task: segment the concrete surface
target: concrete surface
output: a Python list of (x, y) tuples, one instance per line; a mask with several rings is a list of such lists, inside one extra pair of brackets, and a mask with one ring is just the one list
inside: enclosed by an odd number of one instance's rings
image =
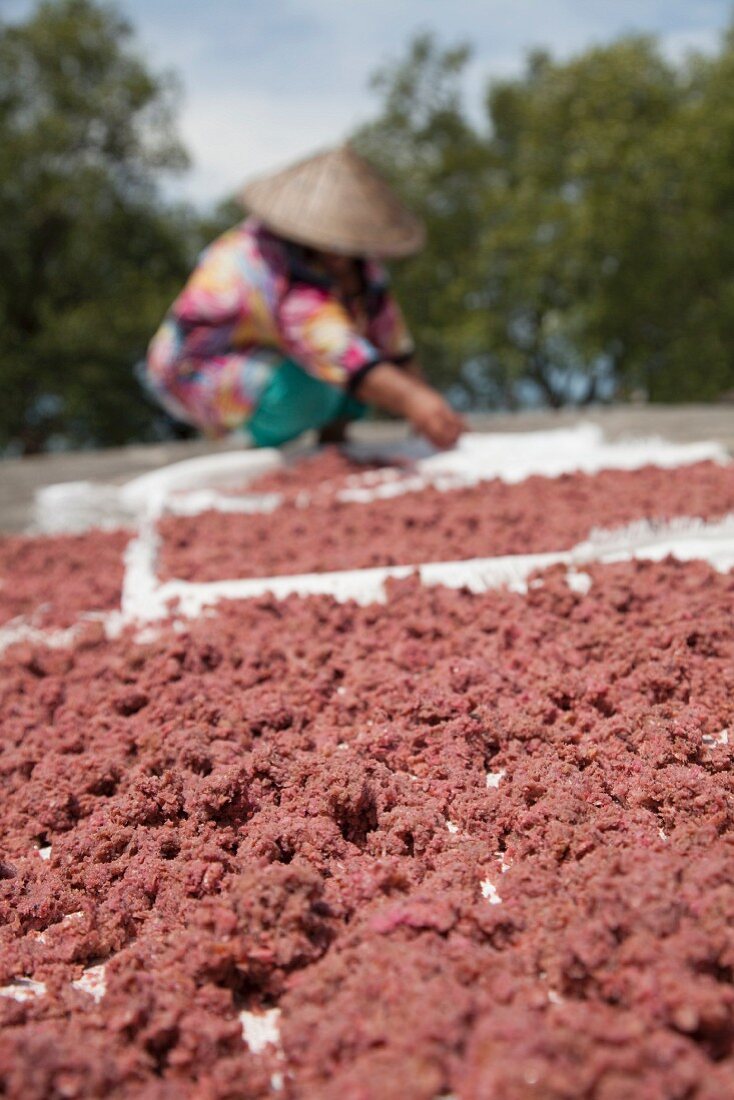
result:
[[(236, 439), (217, 443), (202, 441), (133, 446), (97, 451), (74, 452), (0, 461), (0, 532), (17, 532), (26, 529), (30, 521), (34, 493), (39, 488), (53, 483), (83, 480), (118, 484), (145, 472), (191, 457), (239, 447), (242, 443)], [(717, 440), (734, 455), (734, 406), (710, 405), (648, 406), (641, 405), (585, 410), (582, 414), (575, 410), (525, 412), (515, 414), (477, 415), (470, 417), (472, 426), (483, 431), (527, 431), (566, 427), (585, 420), (600, 425), (609, 439), (658, 436), (677, 442)], [(391, 441), (405, 437), (407, 430), (403, 423), (375, 421), (353, 425), (351, 432), (353, 439), (369, 442)], [(313, 441), (307, 437), (286, 449), (295, 454), (309, 447)]]

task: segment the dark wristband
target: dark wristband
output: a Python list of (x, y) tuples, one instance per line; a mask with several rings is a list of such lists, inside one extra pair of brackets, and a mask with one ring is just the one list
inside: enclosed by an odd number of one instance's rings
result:
[(354, 394), (368, 373), (382, 362), (388, 361), (384, 357), (378, 356), (369, 360), (349, 376), (346, 385), (346, 391), (350, 394)]

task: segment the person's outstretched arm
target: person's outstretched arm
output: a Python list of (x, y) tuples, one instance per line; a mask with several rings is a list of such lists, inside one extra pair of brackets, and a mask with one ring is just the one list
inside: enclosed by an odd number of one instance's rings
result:
[(381, 362), (371, 368), (357, 386), (355, 395), (362, 401), (375, 405), (382, 410), (407, 419), (415, 429), (437, 447), (446, 448), (453, 446), (465, 428), (464, 421), (440, 394), (420, 378), (388, 362)]

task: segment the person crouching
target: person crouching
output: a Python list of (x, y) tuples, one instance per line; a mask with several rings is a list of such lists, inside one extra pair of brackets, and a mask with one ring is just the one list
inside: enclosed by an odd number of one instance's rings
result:
[(436, 447), (452, 447), (463, 429), (462, 420), (435, 389), (422, 380), (412, 341), (380, 260), (408, 255), (420, 249), (425, 236), (421, 223), (402, 205), (379, 175), (348, 146), (341, 146), (249, 183), (241, 195), (251, 215), (209, 245), (150, 343), (144, 372), (146, 387), (171, 415), (214, 437), (243, 428), (256, 446), (278, 446), (310, 429), (320, 430), (322, 439), (338, 440), (345, 423), (364, 416), (368, 404), (405, 418)]

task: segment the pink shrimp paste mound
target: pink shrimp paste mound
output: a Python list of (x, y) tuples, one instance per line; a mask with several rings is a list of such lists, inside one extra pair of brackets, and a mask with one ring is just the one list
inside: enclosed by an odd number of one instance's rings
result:
[(16, 618), (28, 620), (36, 627), (69, 627), (81, 615), (119, 609), (123, 576), (123, 554), (131, 532), (122, 530), (106, 531), (95, 530), (79, 535), (37, 536), (0, 536), (0, 626)]
[[(432, 487), (388, 499), (376, 499), (368, 503), (344, 502), (333, 495), (310, 495), (307, 506), (299, 506), (296, 490), (299, 467), (277, 474), (289, 488), (283, 506), (268, 514), (229, 514), (211, 510), (194, 516), (165, 516), (159, 525), (162, 539), (159, 568), (161, 577), (205, 582), (238, 577), (257, 577), (566, 550), (587, 538), (594, 528), (615, 528), (646, 519), (663, 522), (679, 517), (716, 519), (734, 512), (734, 467), (705, 462), (668, 471), (651, 466), (635, 471), (608, 470), (594, 475), (576, 473), (554, 478), (535, 476), (513, 485), (497, 479), (443, 492)], [(311, 473), (303, 472), (305, 487), (311, 486)]]

